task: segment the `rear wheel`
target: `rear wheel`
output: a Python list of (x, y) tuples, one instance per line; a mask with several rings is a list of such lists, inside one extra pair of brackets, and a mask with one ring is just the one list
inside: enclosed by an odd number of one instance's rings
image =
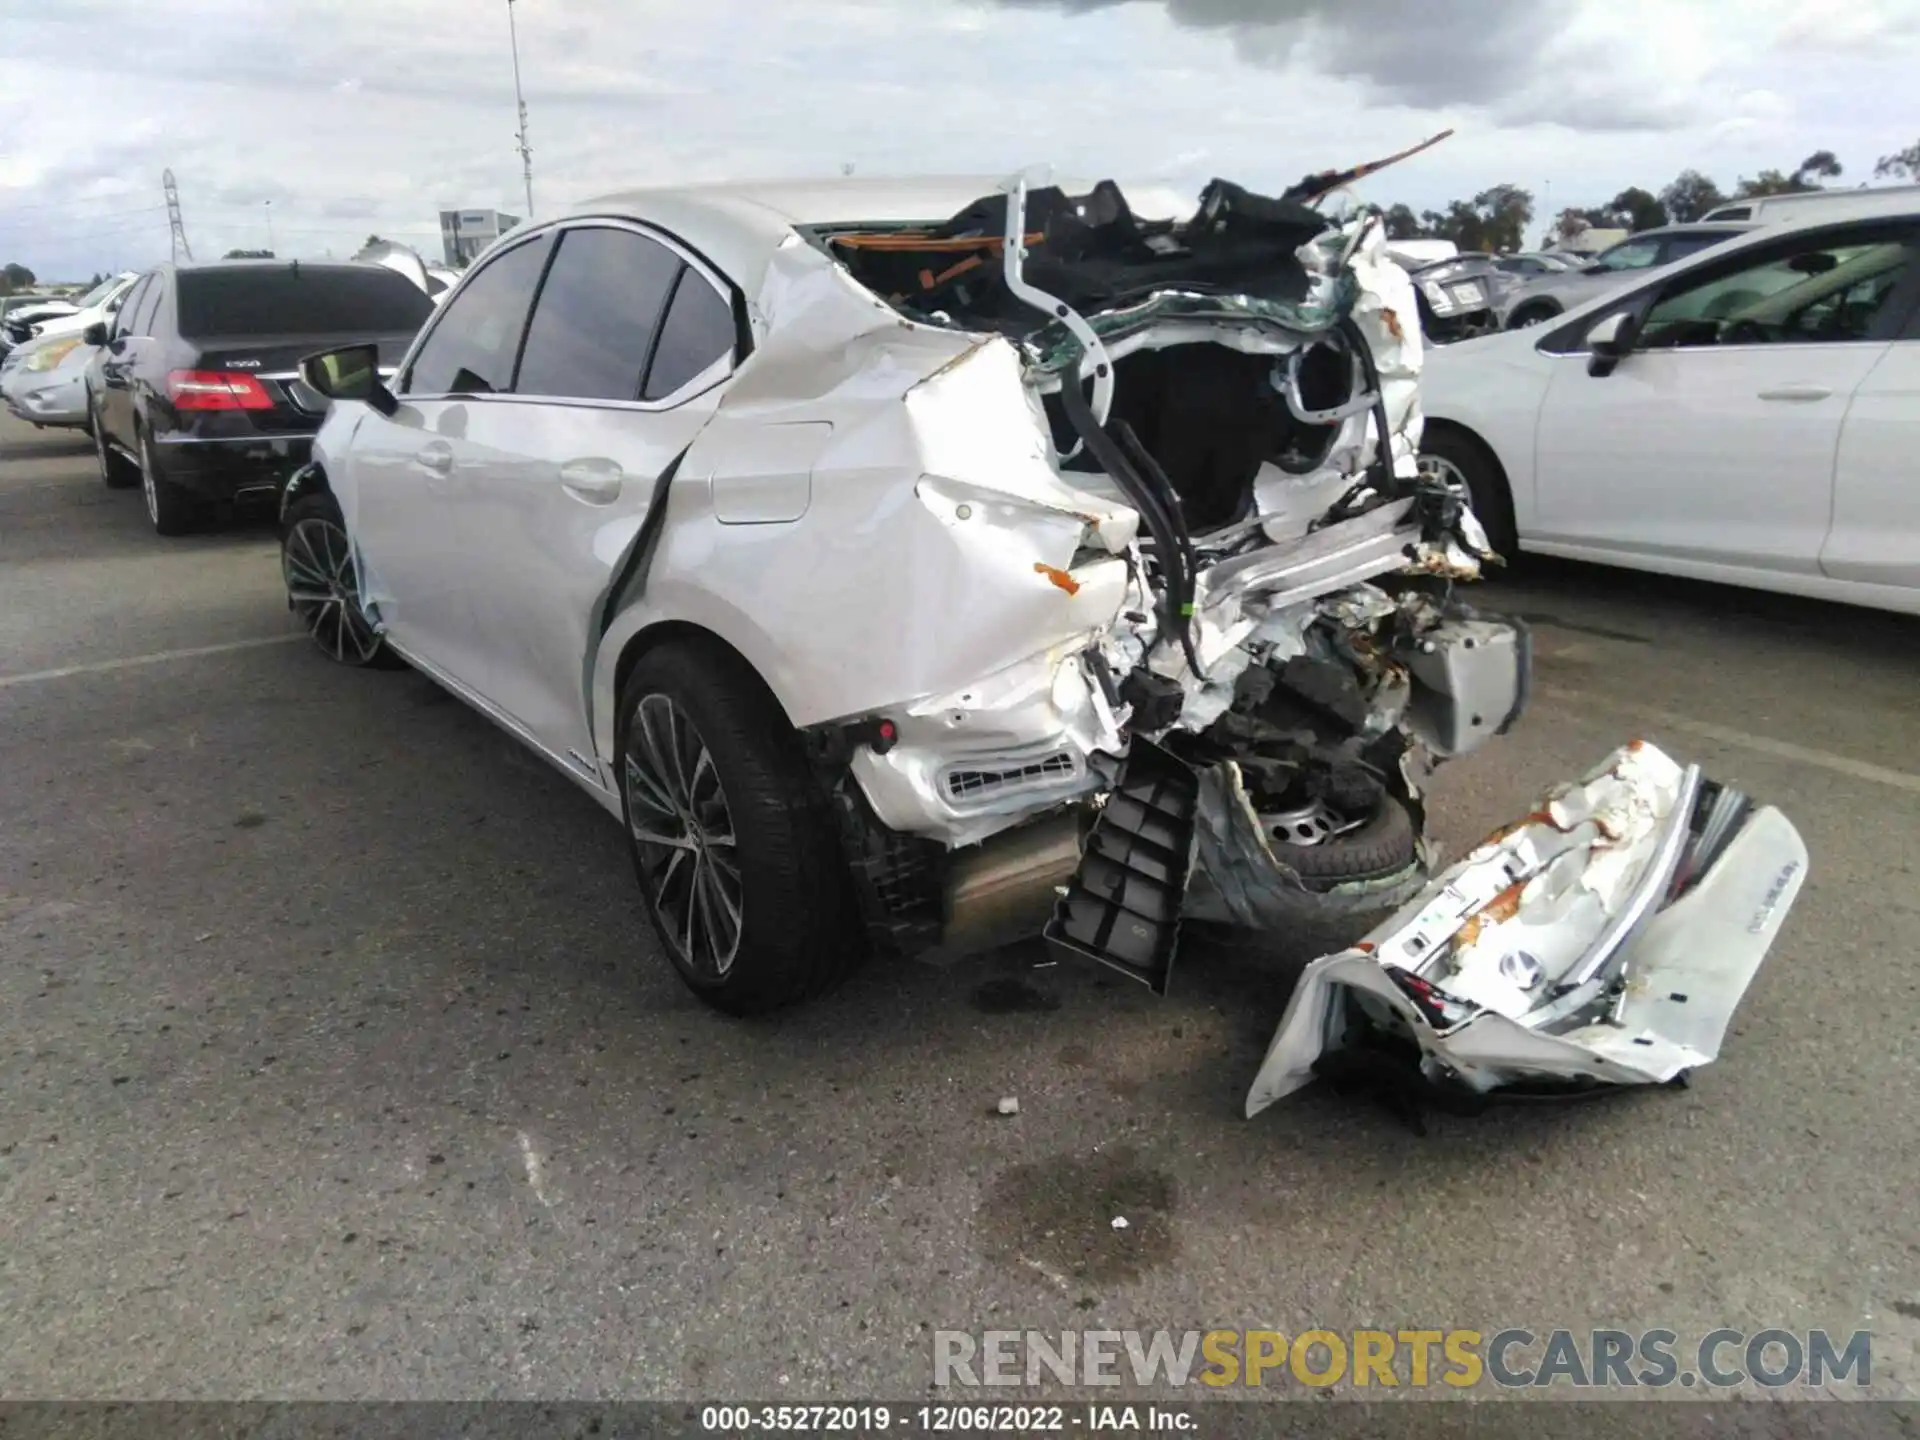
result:
[(322, 652), (337, 663), (355, 667), (396, 668), (402, 663), (386, 646), (363, 611), (355, 562), (343, 519), (334, 498), (325, 492), (301, 497), (289, 507), (282, 524), (282, 565), (290, 606)]
[(1560, 305), (1552, 302), (1534, 302), (1520, 307), (1509, 317), (1506, 328), (1510, 330), (1529, 328), (1553, 319), (1562, 313)]
[(620, 738), (621, 790), (635, 868), (656, 932), (683, 981), (708, 1004), (732, 1014), (759, 1013), (812, 998), (837, 984), (865, 958), (866, 944), (832, 815), (785, 715), (750, 666), (717, 647), (673, 641), (643, 655), (623, 689)]
[(158, 534), (171, 537), (190, 533), (201, 520), (201, 509), (192, 495), (181, 486), (167, 478), (161, 466), (150, 436), (143, 432), (139, 436), (139, 477), (150, 523)]
[(1464, 488), (1494, 551), (1510, 564), (1518, 553), (1517, 527), (1507, 480), (1497, 461), (1483, 443), (1466, 432), (1430, 423), (1423, 435), (1419, 464), (1423, 473), (1433, 475)]

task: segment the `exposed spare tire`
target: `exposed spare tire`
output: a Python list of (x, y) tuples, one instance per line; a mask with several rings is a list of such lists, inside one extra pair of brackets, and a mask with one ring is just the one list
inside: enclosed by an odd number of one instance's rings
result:
[(1390, 878), (1407, 870), (1418, 859), (1415, 826), (1406, 805), (1374, 782), (1330, 784), (1300, 806), (1261, 815), (1275, 857), (1312, 890), (1327, 890), (1343, 884)]

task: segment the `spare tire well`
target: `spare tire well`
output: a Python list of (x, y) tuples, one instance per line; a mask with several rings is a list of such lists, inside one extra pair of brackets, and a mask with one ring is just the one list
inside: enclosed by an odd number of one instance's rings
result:
[[(1187, 524), (1196, 536), (1229, 525), (1252, 513), (1252, 484), (1263, 463), (1270, 462), (1291, 473), (1308, 473), (1323, 462), (1341, 432), (1341, 424), (1308, 424), (1297, 419), (1271, 380), (1275, 367), (1287, 365), (1287, 357), (1245, 353), (1205, 340), (1131, 353), (1115, 363), (1116, 382), (1111, 420), (1128, 424), (1171, 480)], [(1301, 354), (1300, 395), (1309, 409), (1333, 409), (1353, 394), (1354, 378), (1351, 358), (1337, 346), (1315, 341)], [(1076, 442), (1057, 395), (1048, 395), (1045, 402), (1056, 448), (1064, 452)], [(1098, 468), (1085, 452), (1065, 467), (1068, 471)]]

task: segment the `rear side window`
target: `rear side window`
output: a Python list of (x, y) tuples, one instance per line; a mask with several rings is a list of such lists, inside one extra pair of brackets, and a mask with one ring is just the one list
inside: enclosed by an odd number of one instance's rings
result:
[(129, 328), (129, 333), (142, 336), (151, 336), (155, 329), (155, 321), (164, 298), (165, 282), (157, 273), (147, 278), (145, 293), (140, 297)]
[(353, 269), (278, 265), (181, 272), (178, 278), (179, 333), (187, 338), (341, 334), (354, 333), (396, 334), (416, 331), (434, 308), (425, 293), (397, 272), (374, 266)]
[(110, 332), (115, 338), (144, 333), (136, 328), (140, 318), (139, 312), (157, 284), (152, 276), (138, 281), (116, 314), (110, 327)]
[(668, 248), (633, 232), (604, 228), (584, 228), (565, 231), (541, 291), (529, 329), (515, 389), (518, 394), (633, 402), (639, 395), (654, 337), (683, 262)]
[(1666, 242), (1663, 263), (1671, 263), (1733, 238), (1738, 232), (1710, 233), (1671, 236)]
[(734, 316), (729, 301), (699, 273), (689, 266), (682, 274), (658, 342), (646, 382), (644, 399), (655, 400), (671, 395), (731, 352), (735, 342)]
[(445, 312), (424, 340), (404, 386), (406, 393), (425, 395), (502, 393), (511, 389), (516, 355), (549, 248), (544, 238), (519, 244), (489, 260), (445, 305)]

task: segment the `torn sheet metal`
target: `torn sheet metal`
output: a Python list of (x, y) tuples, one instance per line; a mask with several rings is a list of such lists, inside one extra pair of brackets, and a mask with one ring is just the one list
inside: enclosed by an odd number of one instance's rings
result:
[(1247, 1098), (1249, 1116), (1307, 1084), (1338, 1053), (1370, 1050), (1388, 1064), (1405, 1059), (1408, 1079), (1481, 1097), (1511, 1086), (1578, 1091), (1596, 1086), (1664, 1083), (1715, 1058), (1727, 1026), (1805, 880), (1806, 845), (1786, 817), (1636, 741), (1578, 783), (1557, 788), (1525, 819), (1488, 839), (1357, 945), (1307, 966)]

